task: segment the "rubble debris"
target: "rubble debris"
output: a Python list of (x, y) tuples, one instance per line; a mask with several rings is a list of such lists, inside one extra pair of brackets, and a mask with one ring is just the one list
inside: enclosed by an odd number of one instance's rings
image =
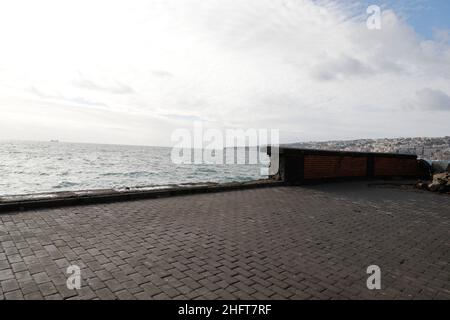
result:
[(450, 193), (450, 172), (445, 172), (441, 173), (433, 174), (433, 178), (431, 182), (418, 181), (415, 188), (422, 189), (434, 192), (446, 193)]

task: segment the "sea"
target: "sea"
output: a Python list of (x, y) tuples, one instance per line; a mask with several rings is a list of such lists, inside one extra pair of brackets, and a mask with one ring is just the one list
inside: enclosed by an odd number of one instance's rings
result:
[[(268, 167), (270, 159), (263, 153), (259, 153), (259, 164), (175, 164), (171, 159), (172, 148), (161, 147), (71, 143), (53, 141), (47, 142), (9, 141), (0, 141), (0, 196), (65, 191), (104, 189), (155, 188), (171, 185), (214, 182), (212, 183), (242, 182), (268, 178), (261, 173), (261, 168)], [(236, 152), (245, 152), (244, 148)]]

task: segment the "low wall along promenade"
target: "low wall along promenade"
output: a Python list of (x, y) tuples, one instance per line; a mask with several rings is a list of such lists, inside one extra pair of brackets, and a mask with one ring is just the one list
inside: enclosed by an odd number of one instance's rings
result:
[[(427, 170), (422, 161), (418, 160), (416, 155), (380, 153), (348, 152), (319, 150), (302, 149), (279, 147), (279, 172), (270, 178), (284, 181), (287, 183), (304, 183), (318, 181), (350, 179), (395, 178), (420, 178), (428, 175)], [(268, 147), (268, 154), (271, 155), (271, 149)]]

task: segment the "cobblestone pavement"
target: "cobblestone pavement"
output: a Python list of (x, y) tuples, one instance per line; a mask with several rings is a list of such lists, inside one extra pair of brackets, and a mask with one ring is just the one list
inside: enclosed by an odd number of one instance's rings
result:
[[(280, 187), (96, 205), (0, 214), (0, 298), (5, 299), (291, 299), (355, 299), (370, 298), (406, 299), (417, 298), (450, 299), (450, 197), (395, 187), (368, 187), (367, 183), (343, 183), (304, 187)], [(81, 290), (69, 290), (66, 286), (66, 268), (73, 263), (81, 268)], [(381, 290), (367, 290), (367, 267), (373, 263), (381, 268)]]

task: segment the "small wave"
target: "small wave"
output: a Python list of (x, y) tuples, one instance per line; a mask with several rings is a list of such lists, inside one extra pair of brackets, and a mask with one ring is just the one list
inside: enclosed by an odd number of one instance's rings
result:
[(209, 167), (208, 168), (202, 167), (204, 168), (198, 168), (196, 171), (199, 173), (217, 173), (217, 170), (213, 168)]
[(122, 176), (123, 174), (124, 173), (116, 172), (110, 172), (108, 173), (103, 173), (98, 175), (103, 176), (107, 176), (105, 177), (112, 176)]
[(63, 181), (61, 182), (57, 185), (52, 188), (56, 189), (59, 189), (72, 187), (78, 185), (78, 183), (67, 181)]
[(150, 176), (154, 175), (154, 172), (142, 171), (136, 171), (134, 172), (128, 172), (123, 174), (126, 176), (133, 177)]
[(142, 177), (151, 176), (155, 174), (155, 172), (143, 171), (135, 171), (133, 172), (113, 172), (103, 173), (99, 175), (104, 177), (113, 176), (131, 177), (135, 178), (138, 177)]

